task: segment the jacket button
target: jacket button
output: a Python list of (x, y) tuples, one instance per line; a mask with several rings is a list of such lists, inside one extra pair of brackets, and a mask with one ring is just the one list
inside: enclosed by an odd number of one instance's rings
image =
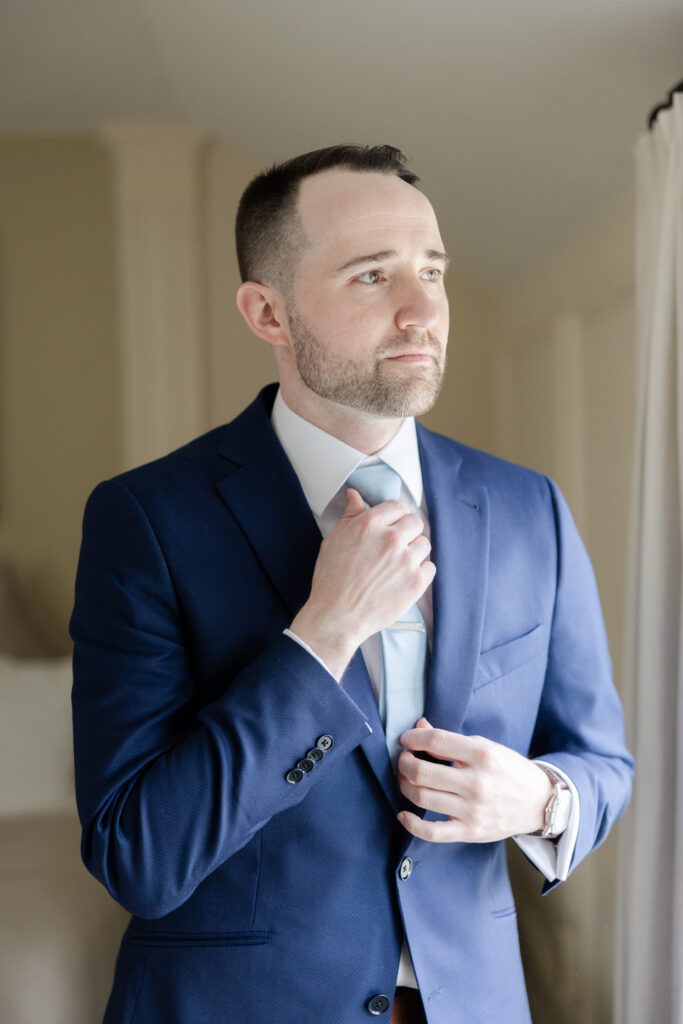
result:
[(285, 778), (288, 783), (294, 784), (299, 783), (303, 779), (305, 774), (302, 770), (298, 768), (294, 768), (287, 773)]
[(306, 754), (306, 758), (308, 758), (315, 762), (319, 762), (324, 756), (324, 751), (320, 747), (316, 746), (316, 747), (310, 749)]
[(298, 761), (296, 768), (299, 769), (305, 773), (309, 772), (313, 769), (314, 765), (314, 761), (307, 757)]
[(411, 876), (413, 868), (413, 860), (409, 857), (404, 857), (400, 864), (399, 873), (400, 880), (406, 880)]
[(369, 1013), (374, 1016), (378, 1016), (385, 1013), (390, 1008), (390, 999), (384, 994), (377, 994), (370, 999), (366, 1005)]
[(332, 748), (334, 741), (333, 737), (328, 734), (324, 734), (317, 739), (316, 744), (320, 749), (324, 752)]

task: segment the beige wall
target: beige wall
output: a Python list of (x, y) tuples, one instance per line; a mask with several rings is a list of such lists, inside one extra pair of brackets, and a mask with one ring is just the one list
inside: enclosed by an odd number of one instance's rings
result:
[[(589, 551), (597, 576), (618, 688), (620, 684), (624, 628), (628, 516), (634, 422), (634, 367), (633, 196), (627, 194), (541, 265), (501, 293), (495, 346), (497, 419), (495, 449), (497, 453), (552, 475), (566, 494)], [(605, 843), (564, 884), (542, 900), (537, 899), (538, 879), (512, 850), (515, 883), (520, 899), (520, 927), (535, 1021), (559, 1023), (606, 1024), (612, 1017), (612, 995), (617, 827)]]
[(433, 410), (421, 418), (421, 422), (430, 428), (457, 439), (463, 443), (491, 451), (495, 442), (494, 347), (496, 320), (496, 296), (485, 288), (454, 273), (448, 273), (447, 286), (450, 308), (450, 326), (447, 371), (443, 390)]
[(494, 449), (497, 454), (552, 475), (564, 491), (592, 557), (602, 596), (616, 678), (619, 683), (622, 656), (626, 542), (635, 406), (634, 260), (633, 253), (634, 215), (633, 194), (624, 195), (556, 253), (498, 296), (498, 324), (495, 332), (496, 416)]
[(261, 169), (249, 157), (229, 146), (226, 142), (218, 140), (208, 145), (205, 154), (205, 195), (204, 232), (206, 243), (207, 327), (209, 359), (210, 426), (215, 426), (232, 419), (256, 394), (261, 387), (277, 378), (277, 369), (271, 347), (250, 333), (236, 306), (235, 295), (240, 282), (235, 252), (234, 223), (238, 201), (248, 182)]
[(95, 482), (119, 468), (118, 379), (113, 258), (113, 216), (109, 168), (102, 150), (88, 139), (1, 138), (0, 143), (0, 491), (0, 553), (15, 560), (26, 572), (32, 587), (67, 643), (66, 627), (72, 599), (74, 569), (80, 538), (80, 522), (85, 498)]

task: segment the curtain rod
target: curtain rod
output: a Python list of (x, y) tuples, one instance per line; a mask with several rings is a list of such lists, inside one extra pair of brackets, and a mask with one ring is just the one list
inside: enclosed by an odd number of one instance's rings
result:
[(682, 79), (669, 90), (666, 101), (660, 103), (653, 108), (648, 117), (648, 129), (652, 129), (660, 111), (670, 108), (673, 103), (673, 95), (678, 92), (683, 92), (683, 79)]

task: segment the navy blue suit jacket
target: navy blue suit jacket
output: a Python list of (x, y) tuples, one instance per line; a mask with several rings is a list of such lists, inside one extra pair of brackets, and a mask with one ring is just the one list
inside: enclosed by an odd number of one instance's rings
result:
[[(88, 500), (71, 629), (75, 644), (73, 700), (77, 791), (85, 864), (133, 916), (123, 939), (106, 1024), (298, 1024), (306, 1019), (341, 1024), (371, 1020), (366, 1004), (375, 994), (393, 995), (404, 929), (430, 1024), (529, 1021), (504, 844), (433, 844), (414, 838), (395, 821), (400, 805), (373, 691), (359, 652), (339, 684), (283, 630), (307, 598), (321, 538), (296, 476), (271, 427), (272, 385), (234, 421), (160, 460), (99, 485)], [(526, 755), (549, 758), (572, 778), (580, 794), (581, 820), (574, 864), (600, 843), (628, 800), (633, 763), (624, 745), (621, 708), (611, 681), (609, 657), (593, 574), (566, 505), (551, 480), (417, 427), (435, 562), (433, 647), (425, 711), (433, 726), (492, 738)], [(325, 733), (335, 743), (300, 783), (289, 784), (285, 775)], [(411, 876), (401, 881), (398, 868), (406, 855), (414, 861)]]

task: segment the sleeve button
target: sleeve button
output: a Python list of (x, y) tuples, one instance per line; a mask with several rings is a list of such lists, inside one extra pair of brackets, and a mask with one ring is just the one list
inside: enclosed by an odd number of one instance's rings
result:
[(299, 783), (303, 779), (305, 774), (299, 767), (292, 769), (287, 773), (285, 777), (287, 782), (293, 784)]
[(333, 737), (328, 734), (324, 734), (318, 738), (316, 742), (316, 746), (320, 748), (324, 753), (333, 747), (334, 741)]

